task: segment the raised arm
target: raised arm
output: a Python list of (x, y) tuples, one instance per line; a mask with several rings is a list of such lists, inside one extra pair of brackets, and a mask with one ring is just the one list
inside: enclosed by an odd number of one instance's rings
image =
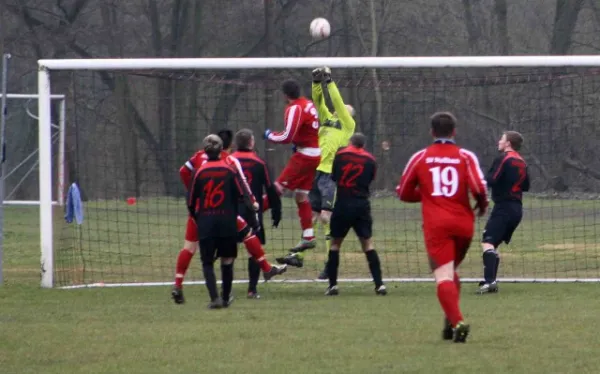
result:
[(328, 109), (323, 93), (323, 88), (321, 82), (312, 82), (312, 99), (317, 111), (320, 123), (324, 123), (329, 120), (333, 117), (332, 113)]
[(272, 132), (268, 129), (265, 133), (265, 138), (270, 141), (274, 143), (287, 144), (291, 143), (299, 127), (302, 115), (302, 108), (298, 105), (292, 105), (287, 108), (284, 115), (285, 129), (279, 132)]
[(419, 188), (419, 184), (417, 172), (418, 165), (425, 154), (425, 150), (421, 150), (413, 155), (409, 160), (402, 174), (399, 184), (396, 188), (396, 192), (400, 200), (406, 202), (421, 202), (421, 194)]
[(349, 133), (350, 135), (354, 133), (356, 125), (354, 119), (351, 114), (348, 110), (344, 102), (335, 82), (331, 81), (327, 83), (327, 87), (330, 97), (343, 131)]

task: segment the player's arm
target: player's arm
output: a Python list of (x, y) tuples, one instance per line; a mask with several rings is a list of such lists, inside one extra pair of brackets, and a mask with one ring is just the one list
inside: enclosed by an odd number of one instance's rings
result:
[(527, 166), (526, 165), (524, 172), (525, 170), (525, 177), (521, 185), (521, 188), (523, 192), (525, 192), (529, 191), (530, 187), (530, 180)]
[(498, 183), (504, 173), (505, 161), (504, 163), (505, 158), (504, 155), (498, 157), (494, 160), (492, 165), (488, 171), (485, 177), (488, 186), (492, 187)]
[(189, 160), (185, 162), (185, 164), (180, 167), (179, 172), (180, 178), (182, 183), (186, 189), (188, 191), (194, 175), (195, 169), (193, 164), (193, 160), (194, 156), (192, 156)]
[(265, 139), (270, 141), (274, 143), (284, 144), (288, 144), (292, 142), (299, 127), (302, 116), (302, 108), (298, 105), (293, 105), (286, 109), (284, 116), (285, 128), (283, 131), (277, 132), (271, 132), (271, 130), (266, 130), (264, 136)]
[(195, 174), (190, 184), (186, 185), (190, 187), (189, 194), (188, 193), (187, 207), (191, 217), (195, 217), (195, 209), (197, 205), (197, 201), (200, 199), (200, 195), (203, 190), (202, 181), (201, 179), (196, 177), (199, 175), (199, 171), (195, 173)]
[(267, 195), (268, 202), (271, 209), (271, 215), (274, 227), (278, 226), (282, 218), (282, 204), (281, 199), (277, 191), (275, 185), (271, 181), (270, 175), (266, 164), (263, 164), (264, 172), (263, 178), (265, 190)]
[(323, 88), (320, 80), (318, 83), (313, 81), (312, 86), (312, 99), (317, 111), (318, 117), (321, 124), (329, 120), (333, 117), (332, 113), (329, 110), (326, 104), (323, 92)]
[(228, 156), (227, 160), (231, 163), (241, 181), (241, 186), (249, 196), (252, 200), (253, 204), (252, 210), (257, 211), (258, 209), (258, 204), (256, 199), (253, 194), (251, 189), (248, 183), (239, 160), (232, 156)]
[(479, 215), (482, 216), (485, 212), (489, 204), (487, 193), (487, 184), (479, 163), (477, 156), (473, 153), (469, 151), (461, 150), (461, 152), (465, 157), (467, 169), (467, 180), (469, 189), (473, 197), (477, 203), (476, 207), (479, 211)]
[[(244, 187), (244, 183), (242, 179), (243, 173), (240, 174), (233, 166), (231, 171), (235, 187), (234, 190), (234, 198), (236, 202), (241, 200), (247, 208), (251, 211), (255, 211), (255, 202), (251, 193)], [(246, 218), (248, 224), (253, 228), (257, 228), (259, 224), (258, 219), (256, 214), (248, 214)]]
[(342, 129), (346, 134), (351, 135), (354, 133), (356, 125), (354, 119), (351, 114), (348, 110), (344, 102), (335, 82), (331, 81), (327, 83), (327, 87), (334, 109), (336, 112), (341, 125)]
[(425, 152), (423, 149), (422, 151), (415, 153), (409, 160), (402, 174), (399, 184), (396, 188), (396, 192), (400, 200), (406, 202), (421, 202), (421, 195), (419, 187), (418, 175), (417, 172), (418, 166)]

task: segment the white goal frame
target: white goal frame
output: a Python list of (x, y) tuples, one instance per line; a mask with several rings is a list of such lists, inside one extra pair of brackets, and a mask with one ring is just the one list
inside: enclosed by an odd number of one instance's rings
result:
[[(571, 55), (573, 56), (483, 56), (421, 57), (317, 57), (295, 58), (155, 58), (133, 59), (43, 59), (38, 61), (39, 171), (40, 197), (40, 235), (42, 275), (41, 286), (45, 288), (53, 287), (54, 262), (52, 209), (52, 172), (51, 149), (51, 92), (50, 75), (53, 70), (126, 70), (155, 69), (170, 70), (193, 69), (201, 70), (264, 69), (313, 68), (319, 66), (328, 66), (334, 68), (472, 68), (499, 67), (559, 67), (564, 66), (577, 67), (600, 67), (600, 56)], [(514, 278), (501, 280), (505, 282), (600, 282), (600, 279), (563, 278), (557, 279)], [(432, 279), (420, 278), (418, 279), (393, 279), (399, 281), (428, 281)], [(136, 284), (115, 284), (115, 286), (138, 285)], [(479, 279), (462, 279), (466, 281), (479, 281)]]
[[(64, 188), (65, 184), (65, 142), (66, 108), (66, 96), (63, 94), (50, 94), (50, 101), (59, 101), (58, 124), (50, 124), (51, 128), (53, 127), (58, 130), (58, 158), (56, 166), (58, 171), (56, 188), (57, 188), (56, 200), (51, 201), (53, 205), (63, 206), (64, 202), (65, 192)], [(28, 206), (35, 206), (40, 205), (40, 200), (3, 200), (2, 205), (7, 206), (21, 205)], [(9, 93), (5, 95), (7, 100), (39, 100), (39, 94), (19, 94)], [(39, 117), (32, 113), (27, 112), (28, 116), (33, 119), (37, 119), (39, 124)], [(30, 158), (34, 153), (40, 151), (37, 148), (28, 158)], [(21, 165), (14, 169), (16, 169), (23, 166)], [(0, 94), (0, 98), (4, 95)]]

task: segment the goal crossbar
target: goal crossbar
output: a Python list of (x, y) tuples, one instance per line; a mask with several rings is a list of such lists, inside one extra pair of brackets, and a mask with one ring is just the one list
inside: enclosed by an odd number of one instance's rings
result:
[(438, 57), (313, 57), (291, 58), (179, 58), (109, 59), (51, 59), (37, 61), (41, 70), (114, 70), (159, 69), (171, 70), (178, 69), (234, 69), (297, 68), (312, 68), (325, 65), (334, 68), (429, 68), (462, 67), (546, 67), (573, 66), (600, 66), (600, 56), (584, 55), (574, 55), (570, 56), (460, 56)]
[[(334, 68), (463, 68), (540, 67), (600, 67), (600, 56), (584, 55), (560, 56), (547, 56), (448, 56), (426, 57), (314, 57), (292, 58), (154, 58), (132, 59), (44, 59), (38, 60), (38, 70), (39, 160), (40, 208), (40, 233), (42, 273), (41, 287), (53, 287), (53, 251), (52, 190), (46, 186), (52, 186), (51, 143), (51, 90), (50, 71), (55, 70), (131, 70), (154, 69), (172, 70), (191, 69), (201, 70), (256, 69), (283, 69), (312, 68), (325, 65)], [(600, 279), (569, 279), (551, 281), (564, 281), (600, 282)], [(524, 277), (523, 281), (542, 281)]]

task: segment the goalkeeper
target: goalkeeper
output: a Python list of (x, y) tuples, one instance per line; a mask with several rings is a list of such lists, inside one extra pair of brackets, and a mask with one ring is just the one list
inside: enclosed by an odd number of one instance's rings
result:
[[(334, 157), (339, 148), (347, 146), (355, 130), (354, 109), (349, 105), (345, 105), (338, 88), (331, 78), (331, 70), (327, 67), (323, 67), (312, 70), (312, 99), (317, 109), (320, 124), (319, 133), (319, 146), (321, 150), (321, 160), (309, 195), (312, 211), (313, 223), (320, 223), (321, 231), (325, 238), (326, 249), (330, 249), (329, 226), (336, 192), (336, 184), (331, 178)], [(303, 267), (304, 251), (292, 251), (287, 256), (275, 259), (279, 262), (297, 267)], [(335, 111), (331, 113), (326, 104), (323, 91), (324, 86), (327, 89)], [(327, 279), (326, 267), (320, 275), (318, 279)]]

